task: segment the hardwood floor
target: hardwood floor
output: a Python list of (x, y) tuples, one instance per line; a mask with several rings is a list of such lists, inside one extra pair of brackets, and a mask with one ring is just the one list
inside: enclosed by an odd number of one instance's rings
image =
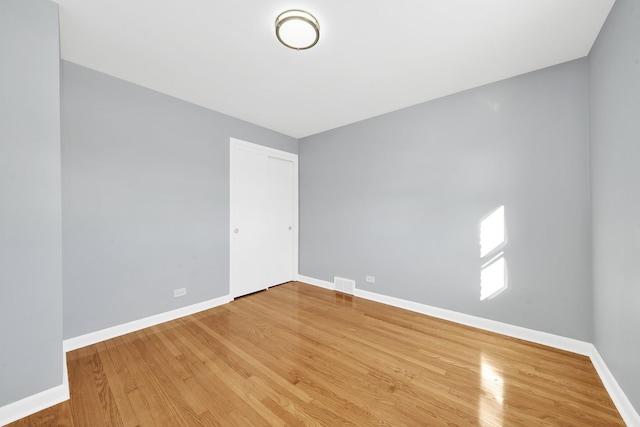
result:
[(581, 356), (468, 327), (295, 282), (235, 300), (226, 305), (68, 353), (71, 400), (16, 422), (10, 426), (268, 426), (273, 425), (374, 426), (438, 426), (442, 425), (503, 426), (615, 426), (624, 424), (587, 357)]

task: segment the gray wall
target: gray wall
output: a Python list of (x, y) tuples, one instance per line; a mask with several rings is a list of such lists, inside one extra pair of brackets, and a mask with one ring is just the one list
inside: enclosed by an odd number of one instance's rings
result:
[[(336, 276), (355, 279), (358, 288), (582, 340), (592, 340), (592, 303), (589, 199), (588, 102), (588, 62), (582, 59), (456, 94), (300, 140), (300, 274), (330, 281)], [(508, 239), (505, 254), (509, 277), (509, 289), (491, 300), (480, 301), (479, 221), (499, 205), (505, 205)], [(365, 283), (365, 275), (376, 276), (376, 284)]]
[(1, 0), (0, 6), (0, 301), (0, 407), (31, 395), (62, 384), (62, 312), (61, 245), (59, 77), (58, 10), (55, 4), (47, 0)]
[(593, 267), (595, 322), (595, 344), (610, 369), (637, 410), (640, 411), (640, 31), (640, 2), (633, 0), (617, 0), (590, 55), (591, 97), (592, 208), (593, 224)]
[[(297, 140), (67, 62), (63, 62), (62, 91), (63, 274), (64, 282), (64, 337), (69, 338), (228, 294), (229, 273), (229, 136), (297, 153)], [(175, 299), (172, 290), (187, 287), (187, 296)]]

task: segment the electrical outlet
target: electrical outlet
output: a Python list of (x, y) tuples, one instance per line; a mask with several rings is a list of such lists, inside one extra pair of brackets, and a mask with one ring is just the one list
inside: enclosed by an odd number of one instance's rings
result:
[(179, 288), (174, 290), (174, 297), (178, 297), (186, 295), (186, 288)]
[(375, 283), (375, 278), (376, 277), (367, 275), (366, 278), (366, 282), (371, 283)]

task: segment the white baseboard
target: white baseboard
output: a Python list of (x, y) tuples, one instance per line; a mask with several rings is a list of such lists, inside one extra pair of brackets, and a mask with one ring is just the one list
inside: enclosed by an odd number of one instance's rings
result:
[(592, 352), (589, 356), (599, 376), (616, 407), (626, 424), (631, 427), (640, 427), (640, 415), (635, 409), (611, 372), (595, 346), (592, 345)]
[(586, 356), (590, 355), (592, 345), (586, 342), (509, 324), (449, 310), (371, 292), (356, 288), (355, 295), (362, 298), (382, 303), (415, 312), (469, 326), (512, 337), (552, 347)]
[(210, 309), (227, 303), (233, 300), (230, 295), (226, 295), (214, 299), (184, 307), (167, 312), (122, 324), (72, 338), (63, 341), (63, 347), (65, 352), (74, 350), (103, 341), (173, 320), (202, 311)]
[[(549, 346), (587, 356), (589, 356), (605, 387), (625, 422), (630, 426), (640, 426), (640, 417), (593, 344), (577, 340), (461, 313), (363, 290), (355, 289), (355, 296), (461, 324)], [(5, 425), (62, 402), (69, 400), (69, 388), (66, 358), (66, 352), (182, 317), (222, 305), (234, 300), (229, 294), (218, 298), (127, 323), (69, 339), (63, 341), (63, 384), (20, 400), (0, 408), (0, 425)], [(297, 274), (296, 280), (326, 289), (334, 290), (334, 284), (330, 282)]]
[[(583, 355), (590, 358), (607, 391), (627, 426), (640, 427), (640, 416), (631, 403), (593, 344), (578, 340), (513, 325), (423, 304), (359, 289), (355, 289), (355, 296), (377, 302), (442, 319), (528, 341)], [(298, 275), (296, 280), (327, 289), (334, 290), (333, 283), (305, 276)]]
[(0, 407), (0, 426), (3, 426), (40, 411), (57, 404), (64, 402), (70, 398), (66, 358), (66, 355), (63, 351), (63, 373), (62, 384), (27, 397), (7, 405)]
[(297, 274), (299, 275), (296, 275), (296, 280), (299, 281), (319, 287), (331, 290), (335, 290), (334, 285), (332, 282), (330, 282), (310, 277), (301, 275)]
[(63, 347), (62, 358), (62, 365), (63, 370), (62, 385), (65, 391), (66, 397), (64, 400), (66, 400), (70, 399), (70, 391), (69, 382), (68, 367), (67, 363), (66, 352)]
[(11, 423), (54, 405), (65, 401), (70, 398), (66, 352), (74, 350), (106, 340), (162, 323), (213, 308), (227, 303), (233, 300), (229, 294), (221, 297), (145, 318), (112, 327), (69, 339), (63, 341), (63, 373), (62, 384), (52, 388), (7, 405), (0, 408), (0, 426)]

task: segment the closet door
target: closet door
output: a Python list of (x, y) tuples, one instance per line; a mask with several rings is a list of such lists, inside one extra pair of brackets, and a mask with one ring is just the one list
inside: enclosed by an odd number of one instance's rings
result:
[(230, 149), (231, 170), (230, 179), (231, 183), (230, 284), (230, 292), (233, 298), (265, 289), (270, 286), (293, 280), (297, 264), (297, 156), (292, 154), (232, 139)]
[(267, 247), (270, 263), (268, 267), (270, 271), (269, 281), (272, 285), (286, 282), (292, 280), (294, 273), (293, 268), (294, 248), (293, 232), (294, 214), (294, 203), (293, 196), (294, 186), (293, 179), (294, 165), (292, 161), (273, 157), (268, 157), (267, 221), (268, 235)]

